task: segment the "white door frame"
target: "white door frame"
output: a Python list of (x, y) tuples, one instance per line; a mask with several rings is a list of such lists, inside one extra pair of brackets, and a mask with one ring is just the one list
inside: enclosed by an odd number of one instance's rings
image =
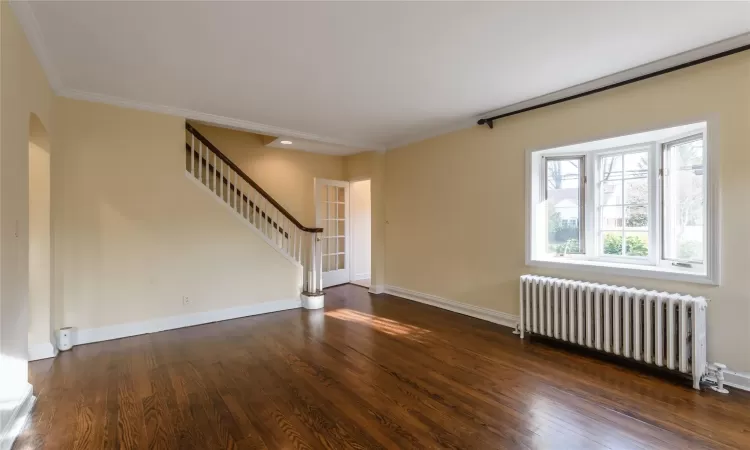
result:
[(350, 282), (351, 252), (351, 241), (350, 237), (351, 233), (350, 224), (350, 204), (349, 193), (350, 185), (348, 181), (335, 180), (320, 178), (314, 178), (314, 194), (316, 218), (316, 223), (318, 227), (326, 228), (320, 213), (319, 185), (331, 185), (345, 188), (345, 228), (344, 232), (345, 246), (345, 264), (343, 269), (339, 269), (336, 281), (332, 282), (326, 280), (326, 272), (323, 272), (323, 287), (326, 287)]

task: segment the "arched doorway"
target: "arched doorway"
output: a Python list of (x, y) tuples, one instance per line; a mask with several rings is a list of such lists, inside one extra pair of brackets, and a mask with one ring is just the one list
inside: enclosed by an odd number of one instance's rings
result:
[(51, 217), (50, 168), (51, 158), (48, 132), (33, 113), (30, 118), (28, 159), (29, 179), (29, 317), (28, 341), (29, 361), (53, 357), (56, 353), (54, 343), (51, 304)]

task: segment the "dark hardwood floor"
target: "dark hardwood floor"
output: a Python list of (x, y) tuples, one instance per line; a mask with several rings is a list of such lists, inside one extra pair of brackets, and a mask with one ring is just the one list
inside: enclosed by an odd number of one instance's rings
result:
[(694, 391), (687, 382), (664, 379), (537, 342), (522, 341), (503, 327), (387, 295), (371, 296), (361, 287), (346, 285), (328, 290), (325, 311), (293, 310), (77, 347), (55, 359), (30, 363), (32, 381), (39, 399), (29, 426), (17, 441), (14, 449), (188, 449), (333, 448), (517, 448), (521, 449), (750, 448), (750, 395), (733, 389), (730, 396)]

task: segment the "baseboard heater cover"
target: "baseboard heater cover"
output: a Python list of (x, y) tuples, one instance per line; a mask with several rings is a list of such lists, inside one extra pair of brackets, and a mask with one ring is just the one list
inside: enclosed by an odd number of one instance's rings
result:
[(520, 278), (520, 336), (535, 334), (579, 345), (692, 376), (693, 387), (699, 390), (701, 381), (707, 373), (706, 336), (706, 320), (707, 300), (703, 297), (652, 291), (641, 289), (523, 274)]

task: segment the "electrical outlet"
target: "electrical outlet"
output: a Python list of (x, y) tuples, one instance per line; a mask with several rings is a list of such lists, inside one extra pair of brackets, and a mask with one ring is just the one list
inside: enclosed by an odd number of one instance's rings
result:
[(190, 305), (190, 300), (188, 296), (183, 296), (182, 299), (183, 306), (187, 306)]

